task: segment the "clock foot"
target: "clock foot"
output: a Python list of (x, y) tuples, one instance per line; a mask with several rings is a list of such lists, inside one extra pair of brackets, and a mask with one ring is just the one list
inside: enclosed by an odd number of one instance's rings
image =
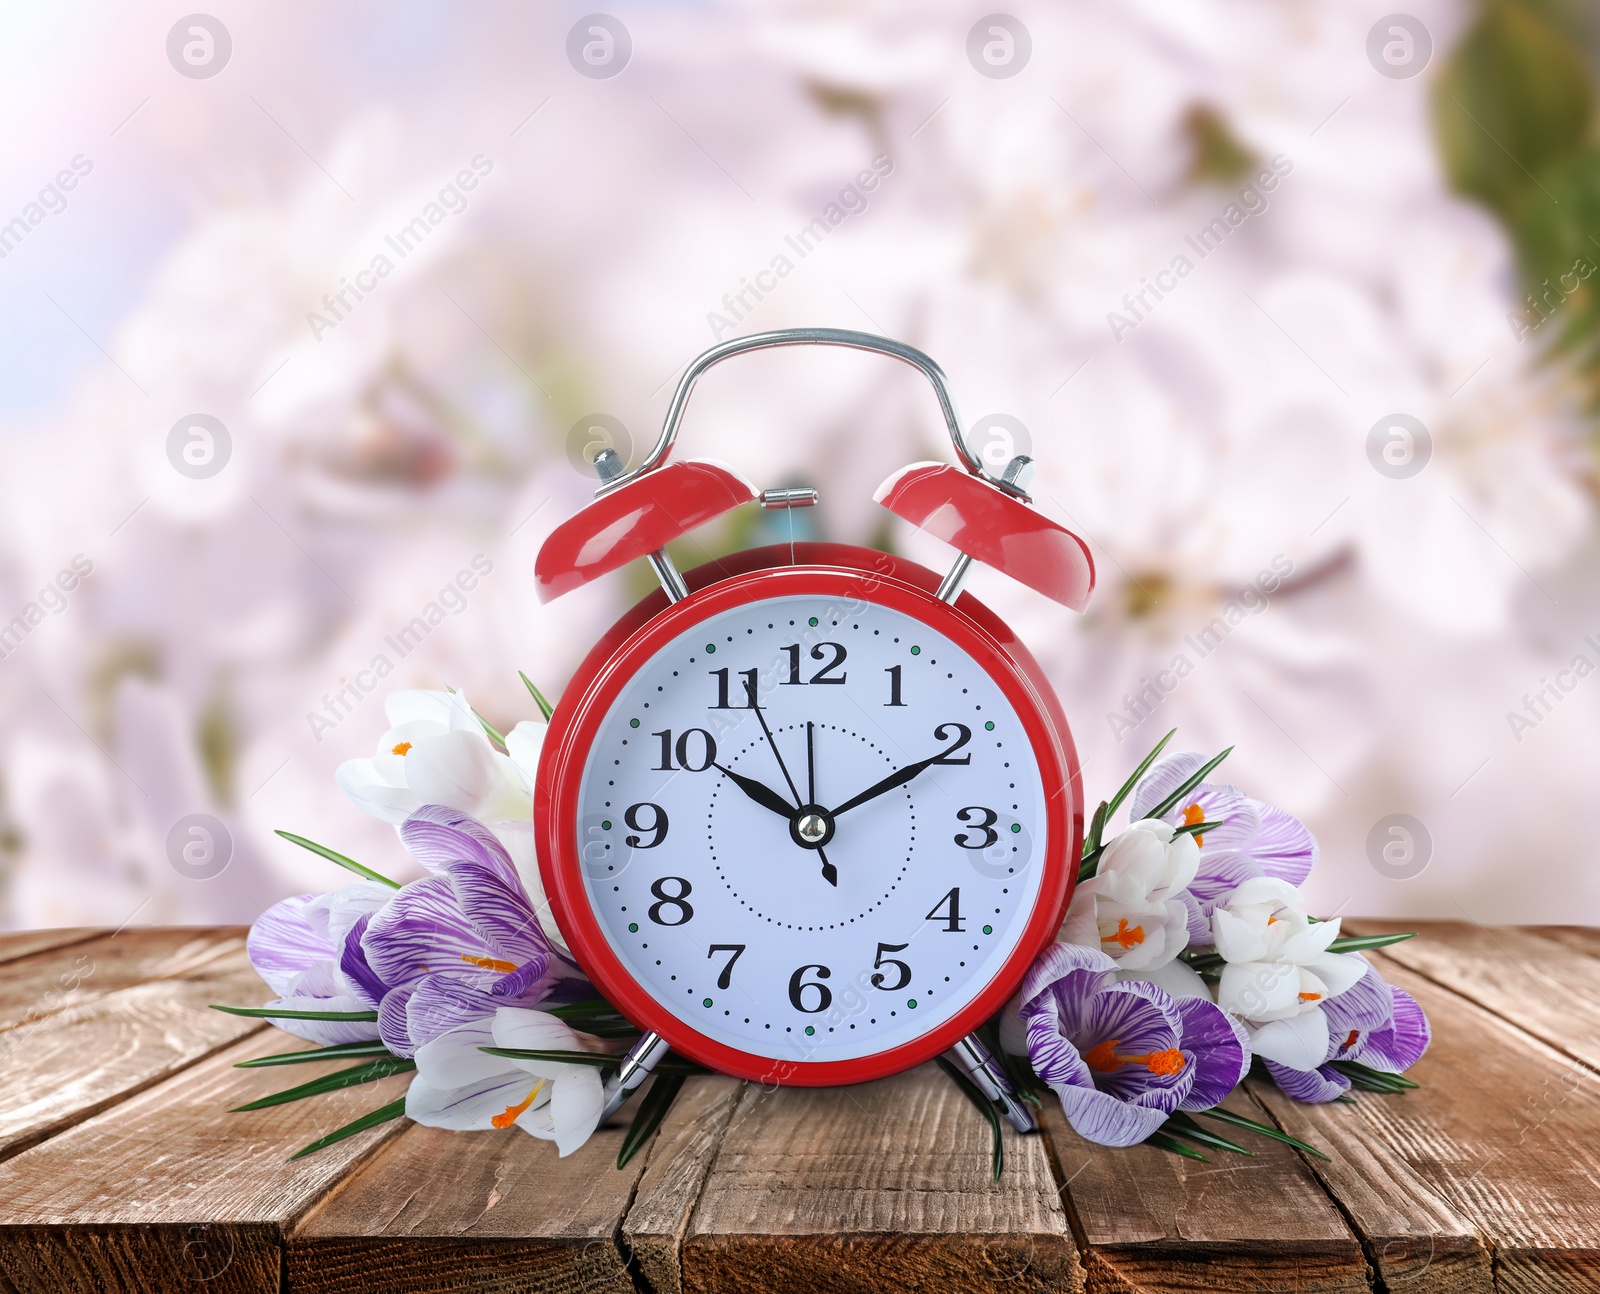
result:
[(634, 1091), (649, 1077), (654, 1067), (666, 1054), (669, 1049), (668, 1041), (652, 1031), (647, 1031), (626, 1055), (616, 1076), (606, 1084), (604, 1104), (600, 1119), (601, 1124), (617, 1111)]
[(1031, 1112), (1016, 1096), (1002, 1069), (975, 1035), (969, 1034), (955, 1045), (949, 1053), (966, 1072), (983, 1093), (1002, 1107), (1007, 1119), (1020, 1134), (1037, 1130), (1037, 1124)]

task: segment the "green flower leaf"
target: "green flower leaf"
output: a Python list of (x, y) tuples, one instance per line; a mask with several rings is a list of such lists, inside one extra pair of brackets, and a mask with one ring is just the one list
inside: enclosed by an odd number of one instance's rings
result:
[(993, 1181), (998, 1183), (1002, 1176), (1004, 1164), (1004, 1147), (999, 1115), (994, 1103), (989, 1100), (963, 1071), (943, 1056), (937, 1056), (935, 1062), (986, 1118), (990, 1125), (992, 1136), (992, 1153), (991, 1157)]
[(243, 1068), (267, 1067), (316, 1061), (325, 1061), (371, 1057), (384, 1057), (392, 1055), (382, 1041), (365, 1041), (277, 1054), (236, 1063), (234, 1067)]
[(397, 1074), (415, 1070), (416, 1066), (414, 1060), (391, 1057), (367, 1064), (355, 1066), (233, 1108), (230, 1112), (244, 1112), (283, 1104), (387, 1078)]
[(1328, 951), (1338, 953), (1359, 951), (1379, 948), (1402, 942), (1417, 937), (1417, 932), (1406, 932), (1367, 936), (1343, 936), (1331, 942), (1328, 947)]
[(553, 713), (553, 706), (533, 683), (526, 673), (519, 670), (519, 676), (538, 707), (544, 720), (548, 723)]
[(276, 1019), (291, 1019), (375, 1023), (378, 1018), (378, 1011), (316, 1011), (260, 1007), (250, 1008), (211, 1004), (211, 1009), (241, 1017)]
[(1145, 815), (1149, 818), (1160, 818), (1172, 810), (1197, 787), (1201, 784), (1210, 773), (1235, 749), (1231, 745), (1205, 764), (1187, 779), (1164, 800)]
[(1199, 1117), (1211, 1119), (1279, 1141), (1303, 1152), (1331, 1162), (1331, 1157), (1321, 1150), (1285, 1133), (1271, 1125), (1238, 1115), (1218, 1107), (1198, 1112)]
[(1175, 728), (1168, 731), (1145, 757), (1108, 803), (1106, 817), (1107, 821), (1128, 797), (1151, 766), (1169, 743), (1176, 732)]
[(303, 837), (280, 829), (275, 831), (277, 835), (310, 851), (366, 879), (383, 884), (395, 889), (402, 888), (399, 883), (335, 851)]
[(685, 1075), (672, 1073), (657, 1073), (652, 1079), (649, 1090), (642, 1099), (633, 1121), (624, 1137), (617, 1161), (619, 1171), (649, 1139), (663, 1121), (685, 1080)]
[(291, 1156), (286, 1162), (292, 1162), (320, 1150), (367, 1129), (403, 1116), (405, 1112), (405, 1098), (401, 1097), (393, 1102), (378, 1108), (327, 1135), (312, 1142)]
[(1184, 1157), (1202, 1162), (1210, 1162), (1208, 1157), (1159, 1129), (1145, 1139), (1143, 1144), (1154, 1146)]

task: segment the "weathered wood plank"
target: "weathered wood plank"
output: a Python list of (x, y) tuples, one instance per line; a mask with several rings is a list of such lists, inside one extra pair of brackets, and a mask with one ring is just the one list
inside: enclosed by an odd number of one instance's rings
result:
[[(1381, 949), (1382, 956), (1467, 997), (1566, 1054), (1600, 1070), (1600, 959), (1579, 954), (1569, 944), (1515, 927), (1490, 927), (1455, 922), (1427, 924), (1420, 937)], [(1419, 928), (1398, 923), (1360, 921), (1355, 923), (1363, 934)]]
[[(1114, 1150), (1087, 1142), (1073, 1133), (1055, 1100), (1045, 1101), (1044, 1120), (1075, 1217), (1088, 1246), (1087, 1279), (1091, 1294), (1162, 1291), (1240, 1291), (1266, 1289), (1363, 1293), (1370, 1290), (1368, 1265), (1359, 1242), (1294, 1150), (1265, 1138), (1247, 1138), (1251, 1158), (1220, 1151), (1204, 1164), (1147, 1145)], [(1260, 1111), (1238, 1092), (1224, 1106), (1248, 1117), (1260, 1117)], [(1223, 1136), (1235, 1135), (1216, 1124)]]
[(681, 1090), (650, 1149), (649, 1158), (623, 1225), (623, 1241), (638, 1263), (642, 1275), (656, 1294), (682, 1294), (681, 1249), (717, 1147), (744, 1084), (723, 1076), (692, 1077)]
[(1018, 1138), (1007, 1129), (1007, 1170), (999, 1185), (990, 1180), (990, 1127), (947, 1078), (930, 1065), (890, 1079), (845, 1089), (773, 1089), (745, 1085), (711, 1165), (683, 1247), (683, 1287), (690, 1291), (814, 1291), (818, 1294), (873, 1290), (1077, 1290), (1083, 1281), (1077, 1253), (1040, 1137)]
[(42, 951), (83, 941), (104, 932), (92, 928), (57, 928), (48, 929), (0, 932), (0, 964), (7, 963)]
[(168, 1076), (241, 1037), (264, 1027), (261, 1023), (210, 1011), (209, 1003), (259, 1004), (271, 996), (239, 951), (207, 961), (184, 977), (131, 985), (0, 1033), (0, 1058), (7, 1080), (0, 1088), (0, 1158), (11, 1155)]
[(544, 1294), (633, 1294), (634, 1287), (618, 1240), (621, 1220), (645, 1165), (641, 1153), (621, 1172), (614, 1166), (633, 1110), (630, 1105), (568, 1158), (559, 1158), (554, 1144), (519, 1131), (462, 1133), (411, 1125), (373, 1155), (297, 1226), (286, 1244), (287, 1289), (294, 1294), (365, 1294), (375, 1288), (396, 1294), (464, 1288)]
[[(284, 1162), (296, 1149), (403, 1092), (405, 1077), (246, 1114), (228, 1114), (227, 1109), (276, 1088), (283, 1075), (233, 1068), (235, 1061), (286, 1049), (287, 1036), (270, 1028), (0, 1164), (0, 1268), (18, 1292), (192, 1291), (198, 1286), (216, 1294), (280, 1290), (283, 1232), (359, 1159), (402, 1126), (398, 1121), (370, 1130), (291, 1165)], [(297, 1082), (338, 1068), (327, 1064), (294, 1067)]]
[(86, 939), (33, 954), (8, 966), (0, 980), (0, 1032), (71, 1007), (79, 1007), (113, 992), (153, 980), (182, 977), (224, 954), (244, 951), (244, 931), (226, 928), (214, 930), (179, 927), (175, 928), (136, 928)]
[(1510, 1292), (1600, 1289), (1600, 1081), (1587, 1066), (1558, 1052), (1480, 1006), (1409, 971), (1385, 952), (1373, 956), (1386, 978), (1415, 995), (1430, 1017), (1435, 1035), (1431, 1048), (1410, 1074), (1422, 1088), (1396, 1096), (1356, 1095), (1356, 1107), (1338, 1107), (1319, 1117), (1352, 1116), (1351, 1134), (1377, 1155), (1399, 1159), (1478, 1232), (1493, 1252), (1497, 1290)]
[(1526, 927), (1522, 928), (1526, 933), (1558, 942), (1589, 957), (1600, 958), (1600, 928), (1553, 925)]

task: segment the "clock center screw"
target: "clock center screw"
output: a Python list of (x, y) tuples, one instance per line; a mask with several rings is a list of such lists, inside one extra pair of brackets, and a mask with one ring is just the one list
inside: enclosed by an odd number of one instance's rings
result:
[(797, 829), (799, 834), (806, 842), (814, 844), (823, 840), (827, 833), (827, 822), (820, 816), (814, 813), (803, 816), (800, 820)]

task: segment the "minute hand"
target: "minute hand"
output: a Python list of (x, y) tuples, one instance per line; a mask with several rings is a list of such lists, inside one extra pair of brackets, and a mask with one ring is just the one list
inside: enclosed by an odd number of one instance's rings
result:
[(834, 818), (845, 812), (912, 780), (925, 769), (941, 761), (946, 751), (902, 768), (832, 810)]

